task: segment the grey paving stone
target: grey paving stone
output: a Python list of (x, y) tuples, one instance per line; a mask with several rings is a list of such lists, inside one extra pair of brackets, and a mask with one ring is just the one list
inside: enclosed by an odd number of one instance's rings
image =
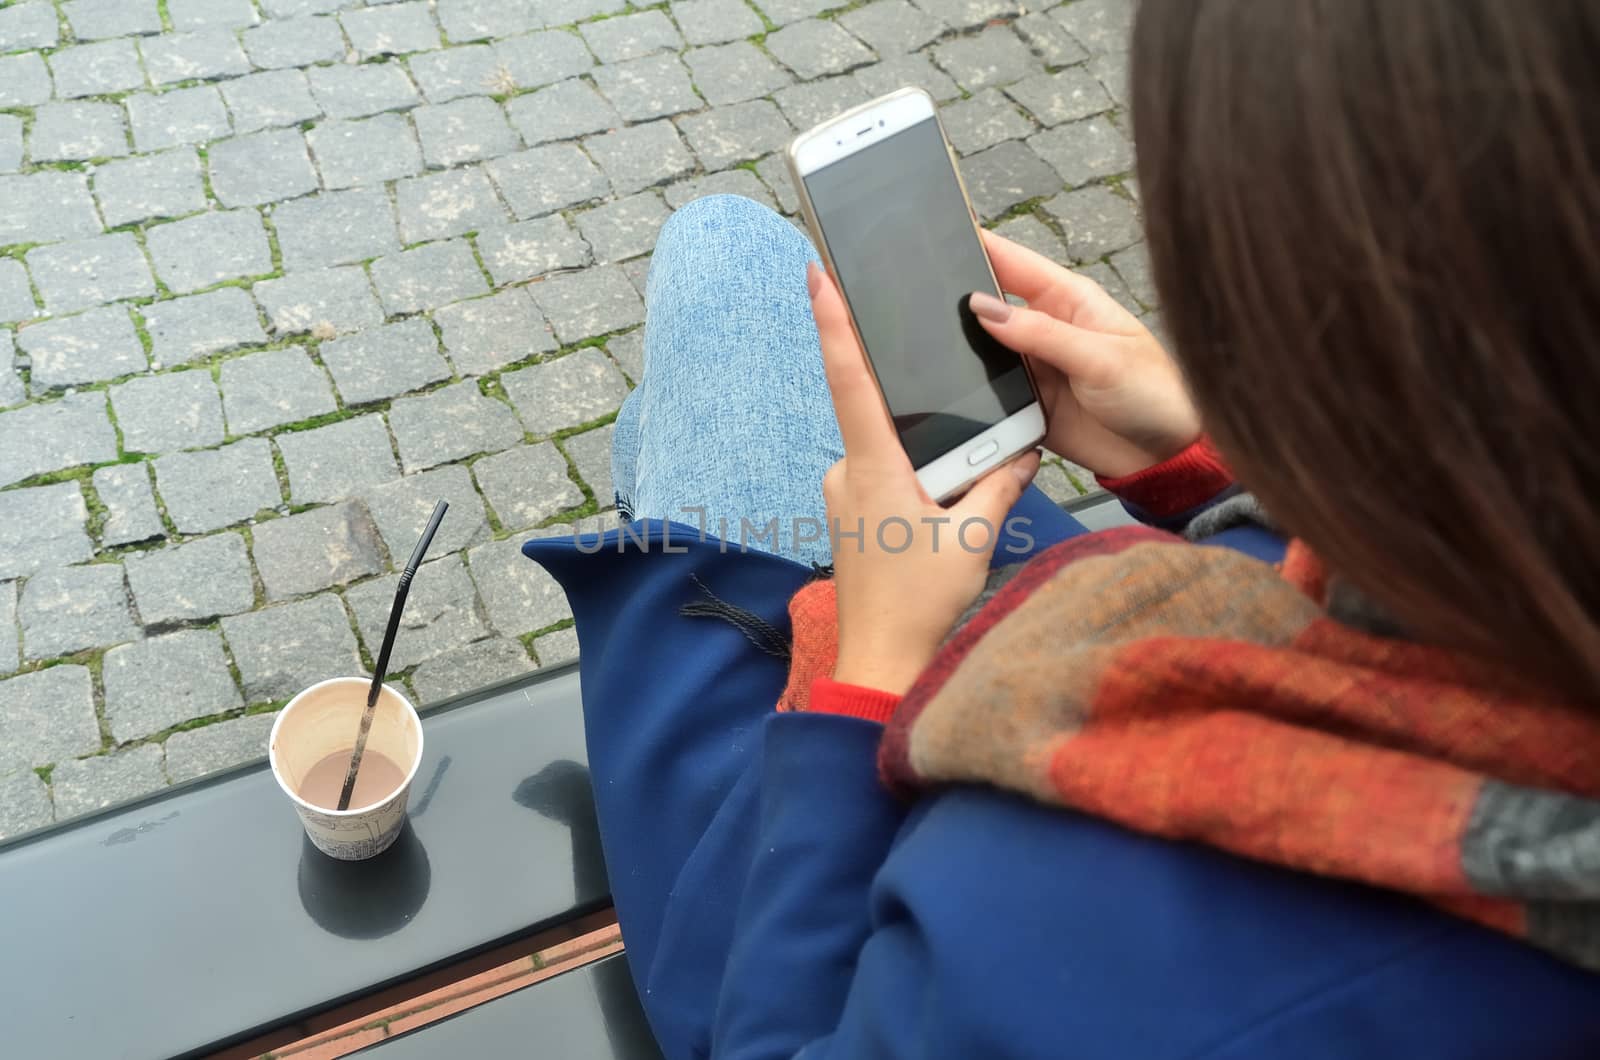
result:
[(317, 592), (383, 571), (384, 557), (376, 529), (364, 507), (358, 502), (346, 502), (259, 524), (254, 530), (252, 552), (268, 598), (276, 601)]
[(66, 314), (126, 298), (150, 297), (156, 294), (154, 281), (142, 251), (131, 233), (123, 232), (37, 248), (26, 255), (28, 269), (49, 313)]
[(304, 16), (332, 14), (341, 10), (359, 6), (363, 0), (259, 0), (263, 13), (269, 18), (295, 18)]
[(508, 373), (501, 379), (506, 391), (528, 429), (538, 435), (546, 435), (591, 421), (616, 411), (628, 391), (626, 383), (616, 368), (597, 348), (586, 347), (561, 358)]
[(646, 284), (651, 256), (647, 255), (623, 263), (620, 267), (641, 298), (645, 297), (646, 289)]
[[(502, 636), (520, 636), (572, 618), (572, 613), (564, 593), (554, 579), (539, 565), (522, 555), (520, 539), (512, 538), (478, 546), (468, 551), (468, 562), (491, 625)], [(531, 536), (553, 536), (571, 533), (565, 527)]]
[(1125, 108), (1129, 106), (1131, 98), (1129, 64), (1128, 52), (1120, 51), (1095, 55), (1087, 65), (1088, 69), (1100, 82), (1117, 105)]
[(576, 628), (568, 627), (544, 635), (535, 639), (533, 643), (533, 650), (541, 667), (552, 667), (577, 660), (579, 656), (579, 644)]
[(565, 219), (557, 215), (484, 230), (476, 237), (476, 246), (496, 286), (539, 277), (558, 269), (582, 267), (592, 261), (588, 245), (571, 227)]
[(192, 148), (181, 148), (173, 151), (107, 163), (96, 168), (92, 183), (106, 224), (111, 227), (158, 218), (181, 217), (206, 209), (206, 199), (199, 161)]
[(945, 131), (951, 143), (961, 155), (971, 154), (1005, 141), (1025, 137), (1036, 129), (999, 90), (986, 89), (965, 100), (954, 102), (942, 110), (941, 117)]
[(118, 37), (161, 33), (163, 26), (156, 0), (66, 0), (60, 6), (74, 35), (81, 40), (101, 40)]
[(400, 315), (425, 311), (488, 292), (487, 284), (468, 243), (462, 239), (423, 246), (379, 259), (372, 264), (371, 275), (382, 304), (389, 315)]
[(26, 392), (17, 367), (17, 359), (9, 333), (0, 332), (0, 407), (14, 406), (26, 400)]
[[(90, 558), (94, 550), (86, 531), (87, 509), (78, 482), (65, 482), (46, 486), (0, 492), (0, 578), (12, 578), (32, 573), (43, 568), (78, 562)], [(4, 753), (5, 740), (0, 740), (0, 754)]]
[(768, 51), (804, 81), (825, 75), (840, 74), (875, 61), (874, 53), (835, 22), (810, 19), (794, 23), (769, 35), (764, 42)]
[(671, 122), (660, 120), (616, 130), (587, 138), (583, 146), (599, 165), (617, 194), (624, 195), (673, 181), (693, 171), (695, 164), (694, 156), (687, 150)]
[(1021, 215), (995, 226), (993, 232), (1040, 254), (1054, 262), (1062, 262), (1066, 260), (1065, 248), (1059, 237), (1037, 218), (1031, 215)]
[(695, 82), (711, 105), (720, 106), (768, 95), (790, 83), (792, 77), (748, 41), (739, 41), (730, 44), (692, 49), (683, 56)]
[[(20, 261), (9, 259), (0, 259), (0, 322), (13, 322), (31, 319), (38, 314), (26, 270)], [(9, 355), (11, 347), (9, 337), (4, 342), (5, 352)]]
[(767, 0), (756, 3), (775, 25), (784, 26), (804, 18), (813, 17), (828, 9), (839, 5), (836, 0)]
[(24, 583), (18, 609), (25, 659), (39, 660), (139, 639), (141, 634), (131, 615), (122, 565), (109, 563), (67, 567), (37, 572)]
[(941, 21), (913, 7), (904, 0), (878, 0), (843, 13), (838, 18), (839, 23), (879, 54), (888, 55), (914, 51), (938, 38), (947, 29)]
[(487, 171), (518, 218), (536, 217), (610, 195), (612, 187), (606, 177), (575, 144), (561, 143), (537, 147), (487, 162)]
[(393, 209), (388, 195), (381, 187), (323, 194), (285, 203), (274, 208), (271, 214), (285, 268), (290, 271), (356, 263), (392, 252), (401, 246)]
[(254, 606), (255, 592), (249, 556), (243, 536), (229, 532), (200, 538), (178, 545), (129, 555), (125, 560), (128, 582), (141, 618), (148, 627), (158, 628), (178, 623), (199, 622), (250, 610)]
[(391, 555), (408, 557), (426, 526), (438, 500), (443, 499), (450, 505), (437, 534), (430, 553), (444, 555), (488, 539), (490, 534), (482, 500), (474, 488), (468, 469), (459, 465), (452, 465), (409, 475), (367, 491), (363, 498)]
[(887, 57), (878, 63), (858, 70), (850, 75), (869, 99), (908, 85), (921, 88), (929, 93), (936, 101), (945, 102), (960, 96), (960, 90), (952, 79), (934, 66), (925, 52), (906, 55), (896, 55)]
[(36, 51), (16, 55), (0, 57), (0, 107), (17, 108), (32, 107), (45, 102), (51, 98), (53, 87), (49, 71), (40, 55)]
[(536, 17), (545, 25), (549, 26), (583, 22), (600, 15), (618, 14), (627, 8), (627, 0), (540, 0), (535, 6)]
[(331, 121), (315, 127), (307, 137), (326, 186), (333, 190), (380, 183), (420, 173), (423, 169), (420, 149), (409, 125), (401, 115), (384, 114), (360, 121)]
[(164, 530), (155, 503), (147, 465), (141, 463), (112, 465), (95, 470), (92, 480), (96, 494), (106, 511), (106, 517), (100, 531), (100, 541), (106, 547), (116, 547), (162, 537)]
[[(473, 582), (460, 555), (449, 555), (423, 564), (414, 577), (389, 662), (394, 670), (402, 670), (461, 646), (487, 637), (490, 633), (479, 614), (479, 601)], [(375, 655), (381, 645), (399, 575), (392, 575), (371, 580), (344, 591), (368, 652)]]
[(125, 308), (105, 307), (73, 317), (39, 323), (19, 332), (17, 341), (20, 349), (31, 358), (31, 383), (35, 394), (47, 389), (111, 379), (147, 368), (147, 359)]
[(575, 78), (552, 85), (532, 94), (515, 97), (507, 103), (506, 110), (511, 120), (526, 142), (531, 145), (576, 137), (584, 134), (615, 128), (623, 123), (616, 109), (587, 82)]
[(151, 83), (157, 86), (192, 80), (209, 80), (248, 74), (252, 68), (235, 35), (227, 30), (218, 28), (151, 37), (140, 42), (140, 48)]
[(1117, 252), (1110, 257), (1110, 263), (1127, 286), (1132, 296), (1147, 308), (1155, 308), (1159, 303), (1159, 295), (1156, 289), (1151, 269), (1147, 246), (1142, 242)]
[(299, 346), (265, 351), (223, 361), (220, 372), (224, 409), (230, 433), (236, 435), (255, 433), (285, 424), (297, 422), (335, 411), (337, 405), (327, 377)]
[(693, 46), (725, 43), (750, 37), (765, 32), (765, 25), (757, 14), (741, 0), (680, 0), (670, 4), (671, 12), (686, 41)]
[(506, 154), (522, 147), (522, 140), (507, 122), (504, 112), (495, 102), (487, 98), (475, 97), (440, 105), (429, 105), (418, 108), (413, 114), (425, 161), (430, 167), (443, 168)]
[(115, 435), (106, 412), (105, 395), (97, 392), (84, 392), (63, 397), (58, 400), (24, 406), (0, 415), (0, 485), (9, 485), (42, 473), (114, 460), (117, 454)]
[(297, 273), (278, 279), (258, 282), (252, 290), (266, 312), (273, 333), (280, 336), (310, 332), (323, 339), (379, 325), (383, 322), (383, 314), (364, 270), (358, 267), (341, 267)]
[(240, 674), (246, 703), (255, 703), (289, 698), (315, 683), (337, 676), (355, 676), (364, 673), (347, 614), (336, 596), (331, 593), (222, 619), (222, 631)]
[(61, 665), (0, 681), (0, 771), (61, 763), (77, 755), (93, 753), (101, 748), (101, 738), (94, 710), (91, 672), (85, 666)]
[(600, 90), (627, 121), (645, 121), (701, 108), (702, 104), (690, 82), (688, 74), (675, 54), (659, 54), (599, 67), (592, 74)]
[(312, 97), (306, 75), (300, 70), (290, 69), (258, 73), (220, 84), (220, 90), (231, 115), (234, 131), (242, 135), (265, 128), (295, 125), (322, 116), (321, 108)]
[(697, 155), (708, 169), (717, 170), (741, 161), (754, 160), (772, 151), (782, 149), (793, 136), (793, 130), (774, 104), (766, 100), (755, 100), (712, 110), (680, 119), (679, 124)]
[(464, 376), (481, 375), (539, 354), (555, 350), (557, 345), (550, 327), (545, 323), (526, 287), (517, 287), (483, 298), (457, 303), (439, 310), (434, 318), (441, 331), (446, 350), (458, 373)]
[(373, 328), (323, 344), (319, 353), (346, 405), (351, 406), (390, 398), (451, 377), (450, 367), (438, 351), (438, 343), (433, 329), (425, 319), (414, 319)]
[(113, 740), (119, 743), (147, 737), (180, 723), (233, 710), (243, 705), (227, 664), (220, 634), (213, 629), (179, 631), (111, 649), (104, 657), (105, 712)]
[(984, 221), (992, 220), (1019, 203), (1056, 192), (1062, 184), (1059, 176), (1022, 142), (1010, 141), (965, 158), (961, 162), (961, 168), (973, 206)]
[(483, 394), (475, 381), (468, 380), (424, 395), (397, 399), (389, 412), (389, 425), (396, 441), (403, 469), (410, 473), (484, 452), (496, 452), (521, 441), (525, 431), (508, 405)]
[(1059, 225), (1064, 236), (1068, 257), (1074, 261), (1091, 261), (1132, 245), (1143, 238), (1142, 226), (1131, 204), (1104, 186), (1092, 186), (1064, 193), (1045, 202), (1042, 207)]
[(1028, 48), (1007, 26), (992, 26), (973, 36), (959, 37), (935, 45), (931, 50), (935, 62), (965, 88), (972, 91), (1013, 82), (1039, 70), (1040, 65)]
[(552, 326), (558, 340), (564, 345), (641, 323), (644, 318), (643, 304), (618, 266), (606, 265), (577, 272), (551, 276), (531, 289), (534, 299)]
[(866, 102), (871, 98), (853, 77), (837, 77), (791, 85), (774, 93), (778, 106), (796, 129), (808, 129), (856, 105)]
[(642, 379), (644, 363), (643, 348), (643, 328), (607, 339), (605, 348), (631, 380), (636, 383)]
[(560, 445), (578, 468), (578, 474), (589, 487), (597, 502), (604, 508), (616, 503), (612, 474), (612, 453), (615, 425), (609, 424), (596, 429), (565, 438)]
[(619, 261), (650, 251), (654, 245), (658, 231), (669, 214), (658, 193), (647, 191), (614, 201), (577, 214), (575, 218), (582, 234), (593, 250), (596, 260), (602, 264)]
[(796, 214), (799, 210), (799, 201), (793, 187), (786, 162), (780, 154), (774, 154), (758, 162), (756, 166), (757, 173), (767, 186), (771, 188), (783, 212), (787, 214)]
[(344, 38), (337, 21), (326, 17), (304, 17), (270, 21), (244, 31), (241, 38), (247, 54), (257, 67), (271, 69), (307, 66), (318, 63), (336, 62), (344, 58), (346, 50)]
[(442, 44), (438, 27), (431, 16), (425, 0), (408, 1), (346, 12), (339, 17), (350, 43), (360, 56), (399, 55), (439, 48)]
[[(519, 89), (528, 89), (566, 79), (588, 71), (595, 63), (579, 35), (561, 29), (498, 40), (494, 45), (497, 60), (496, 79)], [(496, 90), (503, 91), (506, 86), (502, 85)]]
[(56, 10), (48, 0), (20, 3), (0, 9), (0, 52), (8, 52), (31, 48), (52, 48), (60, 41), (60, 29)]
[(1095, 282), (1120, 305), (1136, 316), (1145, 313), (1145, 307), (1134, 298), (1120, 275), (1109, 265), (1102, 262), (1095, 262), (1078, 266), (1074, 269), (1078, 274), (1090, 278)]
[(1023, 12), (1021, 0), (912, 0), (916, 7), (954, 29), (968, 29), (985, 25), (995, 20), (1010, 18)]
[(224, 207), (253, 206), (295, 197), (318, 190), (318, 178), (308, 155), (304, 136), (297, 129), (259, 132), (215, 143), (210, 147), (208, 162), (213, 192)]
[(256, 307), (249, 294), (240, 288), (226, 287), (211, 292), (154, 303), (141, 310), (152, 344), (152, 355), (159, 366), (184, 363), (230, 349), (266, 343), (267, 337), (260, 325)]
[(1112, 101), (1096, 78), (1085, 69), (1074, 67), (1052, 74), (1038, 74), (1006, 87), (1006, 92), (1044, 125), (1053, 126), (1070, 121), (1076, 121), (1112, 109)]
[[(505, 638), (490, 638), (446, 652), (420, 664), (411, 679), (421, 705), (432, 705), (503, 680), (519, 677), (533, 670), (535, 665), (519, 641)], [(5, 781), (0, 781), (0, 791), (4, 790)]]
[(41, 243), (96, 234), (101, 230), (84, 174), (68, 172), (38, 172), (27, 175), (0, 177), (0, 246), (17, 243)]
[(499, 60), (491, 46), (485, 45), (467, 45), (411, 56), (408, 63), (413, 79), (429, 102), (441, 103), (460, 98), (489, 94), (493, 88)]
[(131, 453), (155, 453), (218, 445), (224, 437), (222, 405), (210, 371), (198, 369), (137, 377), (110, 388), (110, 400), (122, 433), (124, 450)]
[(47, 104), (37, 108), (28, 141), (30, 158), (35, 162), (78, 161), (108, 157), (119, 157), (128, 154), (127, 133), (121, 110), (115, 104), (99, 102), (65, 102)]
[(159, 745), (149, 744), (106, 755), (61, 762), (52, 773), (52, 789), (56, 820), (61, 821), (143, 796), (168, 786), (162, 766), (162, 749)]
[(249, 209), (224, 212), (213, 212), (150, 228), (146, 234), (147, 246), (158, 276), (174, 292), (191, 292), (227, 280), (264, 275), (272, 271), (271, 250), (259, 215)]
[(1089, 57), (1088, 51), (1066, 31), (1059, 21), (1042, 12), (1033, 12), (1016, 19), (1012, 24), (1012, 28), (1036, 56), (1050, 67), (1060, 67), (1080, 63)]
[(334, 502), (353, 496), (365, 489), (393, 480), (399, 473), (393, 454), (389, 435), (379, 414), (354, 418), (307, 431), (281, 433), (275, 439), (288, 475), (291, 504)]
[(141, 87), (146, 81), (134, 41), (123, 39), (66, 47), (50, 55), (49, 63), (58, 99), (68, 99), (111, 94)]
[(471, 467), (474, 477), (503, 528), (512, 532), (529, 528), (563, 510), (583, 505), (585, 499), (581, 490), (569, 477), (566, 461), (553, 444), (547, 442), (518, 447), (480, 459)]
[(0, 174), (12, 173), (21, 169), (24, 156), (24, 124), (20, 116), (9, 114), (0, 114)]
[(530, 4), (508, 3), (503, 0), (437, 0), (437, 16), (444, 31), (452, 42), (459, 43), (507, 36), (536, 28), (541, 24)]
[(229, 135), (231, 128), (229, 117), (217, 88), (210, 84), (190, 88), (176, 89), (161, 94), (139, 93), (129, 96), (125, 101), (136, 147), (142, 152), (184, 144), (198, 144)]
[(589, 23), (579, 28), (583, 38), (602, 63), (617, 63), (658, 52), (676, 52), (684, 46), (683, 39), (667, 16), (657, 9)]
[(1050, 13), (1073, 37), (1095, 53), (1126, 52), (1132, 29), (1135, 5), (1131, 0), (1075, 0), (1053, 9)]
[(312, 67), (306, 73), (315, 99), (329, 117), (345, 119), (361, 118), (392, 110), (406, 109), (421, 103), (420, 95), (400, 63), (368, 63), (359, 65), (340, 64)]
[(264, 439), (250, 438), (213, 450), (167, 454), (155, 460), (156, 486), (170, 519), (181, 534), (204, 533), (247, 520), (264, 509), (275, 508), (283, 502), (272, 463), (270, 444)]
[(0, 840), (48, 825), (54, 821), (53, 807), (48, 789), (39, 776), (29, 769), (20, 768), (15, 772), (0, 778)]
[(251, 0), (167, 0), (167, 14), (175, 31), (185, 31), (218, 28), (223, 29), (243, 29), (257, 24), (259, 17)]
[(17, 582), (0, 583), (0, 674), (7, 674), (16, 670), (20, 663), (20, 643), (16, 615), (17, 593)]
[(1029, 138), (1028, 145), (1058, 172), (1068, 187), (1077, 187), (1092, 180), (1130, 171), (1135, 164), (1133, 145), (1113, 123), (1102, 116), (1043, 131)]
[(758, 177), (747, 169), (738, 168), (700, 178), (694, 178), (671, 185), (665, 191), (668, 206), (675, 210), (696, 198), (719, 194), (734, 194), (749, 198), (775, 210), (777, 205), (771, 193)]
[(266, 754), (271, 730), (276, 718), (276, 713), (262, 713), (224, 721), (198, 728), (174, 733), (164, 742), (166, 774), (170, 781), (176, 784), (231, 768), (261, 758)]

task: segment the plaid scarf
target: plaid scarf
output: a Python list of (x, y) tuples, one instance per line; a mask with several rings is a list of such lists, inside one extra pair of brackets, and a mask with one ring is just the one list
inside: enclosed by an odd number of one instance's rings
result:
[[(897, 708), (881, 743), (880, 768), (887, 784), (906, 794), (953, 783), (986, 783), (1165, 838), (1198, 842), (1256, 860), (1414, 895), (1452, 913), (1518, 938), (1587, 969), (1600, 970), (1600, 709), (1553, 698), (1501, 668), (1442, 650), (1358, 630), (1329, 616), (1329, 581), (1310, 552), (1296, 542), (1279, 570), (1226, 549), (1191, 545), (1139, 527), (1075, 538), (1002, 573)], [(821, 580), (805, 587), (791, 602), (796, 650), (780, 710), (806, 709), (812, 679), (831, 673), (836, 647), (833, 584)]]

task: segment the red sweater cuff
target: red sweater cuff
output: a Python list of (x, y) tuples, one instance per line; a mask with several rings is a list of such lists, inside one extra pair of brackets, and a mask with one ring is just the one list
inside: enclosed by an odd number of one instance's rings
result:
[(1207, 439), (1203, 437), (1171, 458), (1130, 475), (1116, 478), (1096, 477), (1101, 486), (1156, 518), (1169, 518), (1202, 506), (1234, 484), (1233, 475)]
[(893, 693), (835, 681), (827, 677), (819, 677), (813, 682), (809, 700), (809, 712), (824, 713), (852, 717), (882, 724), (887, 723), (902, 697)]

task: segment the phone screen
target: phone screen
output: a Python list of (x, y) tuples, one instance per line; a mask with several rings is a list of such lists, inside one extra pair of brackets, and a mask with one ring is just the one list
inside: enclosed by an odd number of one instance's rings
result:
[(1021, 358), (988, 335), (971, 314), (965, 300), (972, 291), (997, 292), (936, 122), (931, 117), (803, 178), (853, 316), (904, 446), (915, 468), (921, 468), (1035, 401)]

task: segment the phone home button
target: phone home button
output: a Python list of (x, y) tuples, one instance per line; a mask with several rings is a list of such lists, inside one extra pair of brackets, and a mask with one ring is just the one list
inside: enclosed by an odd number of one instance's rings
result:
[(995, 440), (990, 440), (975, 447), (966, 455), (969, 465), (976, 466), (991, 457), (998, 451), (999, 443)]

